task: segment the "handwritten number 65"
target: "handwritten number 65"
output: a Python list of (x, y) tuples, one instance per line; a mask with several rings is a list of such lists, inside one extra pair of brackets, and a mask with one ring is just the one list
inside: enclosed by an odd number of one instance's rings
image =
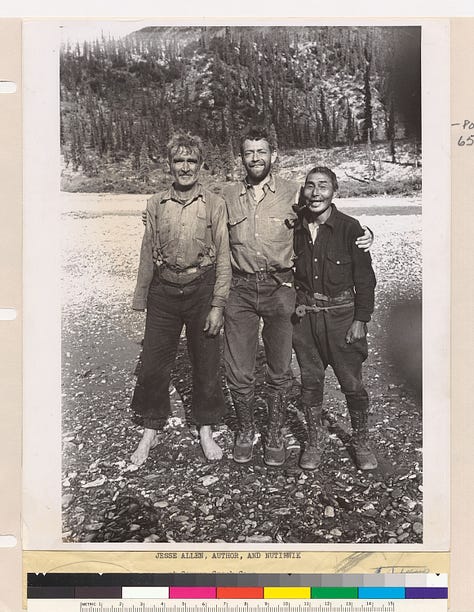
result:
[(458, 140), (458, 146), (470, 146), (474, 145), (474, 135), (470, 134), (467, 138), (465, 138), (461, 135)]

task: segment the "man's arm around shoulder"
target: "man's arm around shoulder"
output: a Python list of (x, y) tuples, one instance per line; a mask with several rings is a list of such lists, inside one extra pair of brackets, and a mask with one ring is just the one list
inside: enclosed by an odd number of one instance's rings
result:
[(370, 321), (374, 306), (374, 292), (376, 284), (376, 279), (372, 266), (370, 253), (362, 250), (356, 246), (356, 239), (364, 233), (363, 229), (358, 222), (356, 221), (351, 226), (349, 232), (350, 237), (349, 240), (352, 263), (352, 273), (354, 285), (355, 297), (355, 304), (354, 321), (346, 337), (346, 341), (350, 343), (365, 336), (366, 332), (366, 323)]

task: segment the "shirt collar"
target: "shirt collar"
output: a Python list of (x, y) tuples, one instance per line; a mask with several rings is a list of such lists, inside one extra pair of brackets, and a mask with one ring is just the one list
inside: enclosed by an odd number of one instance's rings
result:
[[(162, 195), (160, 202), (161, 203), (171, 200), (182, 203), (182, 199), (180, 198), (179, 194), (175, 189), (172, 184)], [(202, 184), (198, 183), (196, 185), (196, 190), (192, 198), (187, 204), (192, 202), (199, 198), (200, 198), (205, 202), (206, 200), (204, 188)]]
[[(333, 230), (337, 220), (338, 210), (333, 202), (331, 205), (331, 213), (327, 220), (321, 225), (327, 225)], [(302, 226), (309, 230), (309, 224), (305, 215), (304, 216), (304, 210), (301, 217), (301, 222)]]
[[(272, 193), (275, 193), (275, 177), (270, 173), (259, 185), (263, 188), (268, 187)], [(254, 186), (248, 182), (247, 177), (245, 177), (242, 184), (242, 188), (240, 194), (241, 196), (246, 194), (248, 190)]]
[(336, 207), (333, 203), (331, 206), (331, 213), (327, 220), (323, 223), (329, 226), (333, 229), (335, 225), (337, 217), (338, 212)]

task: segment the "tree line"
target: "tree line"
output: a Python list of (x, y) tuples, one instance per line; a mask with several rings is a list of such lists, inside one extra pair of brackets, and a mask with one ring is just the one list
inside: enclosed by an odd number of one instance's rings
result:
[(206, 146), (208, 163), (218, 171), (229, 172), (238, 151), (240, 133), (248, 124), (261, 124), (270, 129), (280, 149), (326, 147), (387, 140), (394, 160), (397, 138), (421, 138), (420, 27), (220, 27), (155, 28), (151, 27), (119, 39), (102, 37), (90, 42), (63, 45), (60, 58), (61, 108), (61, 147), (65, 163), (89, 176), (96, 174), (103, 163), (129, 163), (134, 172), (146, 179), (150, 165), (163, 163), (166, 142), (177, 127), (201, 135)]

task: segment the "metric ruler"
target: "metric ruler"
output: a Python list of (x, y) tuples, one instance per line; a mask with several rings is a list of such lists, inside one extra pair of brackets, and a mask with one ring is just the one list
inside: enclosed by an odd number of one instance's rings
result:
[(28, 601), (28, 612), (448, 612), (447, 600), (394, 600), (360, 601), (341, 600), (321, 601), (312, 600), (298, 601), (276, 600), (267, 601), (229, 600), (189, 600), (185, 601), (173, 600), (111, 600), (83, 601), (67, 599), (34, 599)]

